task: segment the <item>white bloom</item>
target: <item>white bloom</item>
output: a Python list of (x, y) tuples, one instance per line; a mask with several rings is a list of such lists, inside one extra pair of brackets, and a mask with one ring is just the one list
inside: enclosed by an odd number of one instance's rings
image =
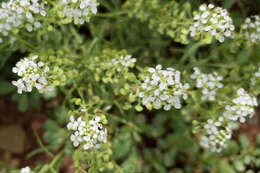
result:
[[(3, 36), (8, 36), (10, 32), (11, 32), (17, 28), (25, 27), (29, 33), (30, 32), (35, 28), (39, 28), (41, 26), (40, 19), (40, 12), (46, 14), (45, 4), (48, 3), (44, 0), (42, 1), (36, 0), (11, 0), (7, 2), (3, 2), (1, 7), (0, 10), (0, 37)], [(15, 40), (13, 39), (9, 42), (14, 42)]]
[(30, 58), (25, 58), (16, 63), (16, 66), (12, 69), (13, 73), (17, 73), (17, 75), (21, 78), (16, 81), (13, 81), (12, 84), (16, 86), (18, 88), (18, 92), (20, 95), (23, 91), (27, 92), (31, 92), (34, 86), (36, 88), (41, 92), (44, 91), (50, 91), (48, 90), (52, 87), (48, 85), (48, 81), (47, 79), (48, 77), (45, 69), (49, 67), (42, 62), (37, 62), (37, 60), (38, 56), (34, 56)]
[(33, 88), (33, 87), (37, 88), (40, 92), (49, 90), (50, 86), (48, 86), (48, 81), (47, 79), (48, 77), (45, 69), (48, 68), (43, 62), (37, 62), (37, 60), (38, 56), (34, 56), (30, 58), (25, 58), (17, 62), (16, 66), (12, 69), (13, 73), (15, 73), (21, 78), (16, 81), (13, 81), (12, 84), (16, 86), (18, 88), (18, 92), (20, 95), (23, 91), (26, 92), (31, 92)]
[(75, 119), (73, 115), (70, 116), (70, 121), (67, 125), (67, 129), (70, 130), (77, 130), (77, 125), (78, 127), (77, 121), (76, 123)]
[(227, 146), (226, 142), (230, 139), (232, 135), (232, 131), (230, 125), (224, 126), (224, 124), (222, 124), (224, 118), (220, 116), (218, 120), (209, 119), (205, 125), (204, 126), (204, 135), (201, 136), (200, 140), (200, 144), (202, 147), (210, 149), (213, 152), (221, 152), (223, 148), (224, 148)]
[(257, 15), (254, 16), (246, 18), (245, 22), (241, 25), (241, 34), (245, 40), (247, 40), (249, 45), (256, 44), (256, 43), (260, 43), (260, 17)]
[(133, 59), (131, 55), (122, 56), (124, 55), (121, 56), (118, 58), (111, 59), (113, 60), (108, 64), (111, 66), (118, 66), (116, 65), (120, 64), (124, 67), (128, 67), (127, 68), (129, 67), (136, 62), (136, 60), (134, 57)]
[(195, 20), (194, 21), (193, 25), (189, 27), (191, 37), (195, 37), (202, 36), (202, 37), (208, 33), (209, 33), (219, 41), (224, 43), (225, 38), (233, 38), (234, 36), (234, 32), (233, 32), (235, 28), (233, 24), (232, 25), (232, 20), (227, 11), (227, 10), (223, 9), (220, 7), (216, 7), (212, 4), (207, 5), (203, 4), (199, 7), (199, 11), (195, 12), (193, 20)]
[(254, 107), (258, 106), (257, 105), (257, 101), (255, 97), (252, 97), (248, 94), (246, 92), (243, 88), (241, 88), (237, 90), (237, 98), (236, 96), (233, 100), (232, 98), (232, 103), (231, 105), (227, 105), (225, 108), (224, 116), (233, 121), (237, 121), (238, 120), (242, 123), (244, 123), (245, 122), (247, 117), (251, 118), (254, 114), (255, 112)]
[(63, 9), (63, 13), (64, 13), (66, 18), (72, 18), (75, 24), (84, 24), (85, 22), (89, 22), (89, 21), (91, 14), (96, 14), (97, 12), (97, 4), (98, 4), (96, 0), (61, 0), (60, 3), (62, 5)]
[(91, 120), (87, 123), (80, 117), (79, 117), (76, 122), (74, 116), (71, 116), (70, 118), (70, 122), (67, 124), (67, 128), (74, 131), (74, 134), (71, 135), (71, 138), (70, 138), (73, 143), (74, 147), (77, 147), (82, 144), (85, 151), (91, 148), (100, 148), (101, 144), (100, 146), (101, 143), (106, 143), (107, 141), (107, 131), (103, 126), (101, 123), (101, 118), (98, 116)]
[(223, 85), (221, 82), (223, 79), (223, 77), (218, 74), (219, 73), (214, 72), (210, 74), (207, 74), (201, 73), (199, 68), (195, 67), (194, 68), (194, 72), (191, 76), (190, 75), (191, 79), (196, 79), (196, 87), (201, 89), (202, 96), (201, 99), (204, 100), (214, 101), (215, 99), (216, 94), (218, 89), (223, 87)]
[(80, 136), (78, 131), (77, 131), (73, 134), (72, 134), (70, 138), (73, 143), (74, 147), (78, 147), (80, 143), (82, 140), (81, 136)]
[(173, 107), (177, 109), (181, 109), (181, 98), (186, 99), (188, 95), (185, 91), (189, 89), (189, 84), (182, 84), (181, 81), (181, 73), (178, 71), (172, 68), (168, 68), (165, 70), (163, 70), (161, 65), (157, 65), (156, 68), (148, 68), (148, 72), (146, 77), (145, 75), (145, 79), (141, 85), (140, 89), (141, 89), (139, 96), (142, 100), (142, 104), (145, 106), (149, 104), (153, 105), (155, 108), (159, 108), (163, 106), (163, 109), (167, 111), (171, 109)]
[(30, 167), (26, 166), (27, 167), (22, 168), (20, 172), (21, 173), (30, 173)]

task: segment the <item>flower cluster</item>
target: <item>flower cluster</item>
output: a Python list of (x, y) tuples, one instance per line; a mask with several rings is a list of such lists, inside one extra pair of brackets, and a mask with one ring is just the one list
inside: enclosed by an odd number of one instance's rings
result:
[(188, 95), (186, 91), (189, 87), (189, 84), (186, 83), (184, 84), (181, 83), (181, 72), (176, 70), (172, 68), (167, 68), (166, 70), (162, 70), (162, 66), (157, 64), (156, 68), (150, 68), (148, 69), (148, 73), (145, 77), (145, 79), (141, 85), (140, 90), (139, 96), (142, 100), (142, 104), (148, 108), (151, 107), (158, 108), (162, 108), (160, 107), (164, 106), (163, 109), (167, 111), (171, 109), (173, 107), (177, 109), (180, 109), (182, 105), (181, 104), (181, 99), (182, 97), (185, 101), (187, 99)]
[(227, 144), (226, 143), (230, 138), (231, 140), (232, 133), (232, 129), (230, 124), (226, 125), (224, 125), (224, 118), (222, 117), (220, 117), (216, 120), (208, 119), (206, 123), (203, 128), (205, 130), (206, 134), (202, 136), (201, 137), (200, 145), (211, 150), (213, 152), (218, 152), (222, 151), (222, 149), (226, 147)]
[(245, 21), (241, 26), (241, 32), (243, 36), (248, 42), (251, 46), (251, 44), (259, 43), (260, 41), (260, 17), (256, 15), (255, 16), (249, 17), (247, 17)]
[(210, 73), (212, 74), (207, 74), (201, 73), (199, 68), (195, 67), (193, 68), (194, 72), (191, 76), (192, 79), (196, 79), (196, 87), (202, 89), (202, 95), (201, 99), (204, 100), (214, 101), (215, 99), (216, 93), (218, 89), (223, 87), (223, 85), (221, 82), (223, 78), (224, 77), (220, 76), (217, 72)]
[(12, 84), (16, 86), (18, 89), (18, 94), (22, 94), (23, 90), (25, 92), (31, 92), (34, 86), (35, 87), (40, 91), (40, 92), (53, 90), (53, 86), (48, 86), (47, 72), (48, 73), (50, 68), (41, 61), (36, 61), (38, 60), (38, 56), (33, 56), (29, 58), (25, 58), (19, 61), (16, 65), (12, 70), (15, 73), (21, 78), (16, 81), (13, 81)]
[(257, 73), (256, 71), (251, 79), (251, 83), (253, 87), (254, 86), (256, 85), (256, 80), (259, 79), (260, 79), (260, 68), (259, 66)]
[(240, 124), (245, 122), (247, 117), (251, 117), (255, 114), (254, 107), (257, 106), (257, 101), (255, 97), (252, 97), (246, 93), (246, 91), (242, 88), (241, 88), (237, 90), (237, 95), (238, 96), (233, 99), (232, 100), (232, 104), (225, 107), (225, 112), (222, 114), (225, 116), (219, 118), (217, 121), (215, 121), (211, 119), (207, 120), (207, 122), (204, 126), (205, 133), (206, 134), (201, 137), (200, 145), (204, 147), (209, 149), (214, 152), (219, 152), (224, 148), (226, 147), (226, 142), (231, 138), (233, 129), (232, 127), (232, 123), (236, 123), (239, 119)]
[(20, 172), (21, 173), (30, 173), (30, 167), (27, 166), (27, 167), (22, 168)]
[(98, 4), (96, 0), (61, 0), (60, 3), (62, 5), (64, 16), (65, 14), (66, 18), (71, 19), (73, 20), (75, 24), (84, 24), (85, 22), (89, 22), (90, 16), (97, 13), (97, 6)]
[(189, 28), (191, 37), (195, 37), (204, 36), (209, 33), (211, 37), (215, 37), (219, 42), (224, 42), (225, 38), (230, 38), (235, 37), (233, 33), (235, 29), (231, 18), (227, 10), (220, 7), (216, 7), (212, 4), (206, 5), (207, 4), (203, 4), (199, 7), (199, 11), (195, 12), (194, 13), (194, 21), (193, 25)]
[(121, 71), (120, 66), (120, 65), (124, 67), (125, 68), (133, 67), (136, 61), (136, 58), (132, 58), (132, 56), (131, 55), (127, 55), (125, 56), (121, 55), (119, 58), (115, 58), (111, 60), (112, 61), (108, 63), (108, 65), (113, 67), (117, 67), (116, 69), (117, 71)]
[(241, 88), (237, 90), (237, 97), (233, 99), (232, 98), (232, 103), (231, 105), (227, 105), (225, 108), (224, 116), (231, 120), (235, 121), (239, 120), (241, 124), (245, 122), (247, 117), (251, 118), (254, 114), (255, 112), (254, 107), (257, 106), (257, 101), (255, 97), (252, 97), (248, 94), (246, 92), (243, 88)]
[(89, 123), (86, 123), (80, 116), (76, 121), (73, 115), (70, 117), (70, 121), (67, 125), (67, 127), (69, 130), (73, 130), (74, 132), (75, 133), (71, 134), (70, 138), (73, 143), (74, 147), (78, 147), (81, 143), (83, 145), (83, 149), (86, 150), (93, 148), (97, 148), (96, 149), (100, 148), (102, 143), (106, 143), (107, 141), (107, 130), (105, 129), (101, 123), (101, 118), (98, 116), (94, 117), (96, 118), (87, 122)]
[(46, 16), (46, 11), (45, 6), (47, 2), (46, 1), (32, 0), (11, 0), (8, 2), (4, 2), (1, 4), (0, 13), (0, 32), (1, 36), (0, 38), (0, 42), (4, 41), (1, 37), (6, 36), (11, 32), (15, 32), (17, 28), (26, 27), (27, 31), (30, 32), (34, 29), (40, 28), (41, 26), (40, 17), (42, 17)]

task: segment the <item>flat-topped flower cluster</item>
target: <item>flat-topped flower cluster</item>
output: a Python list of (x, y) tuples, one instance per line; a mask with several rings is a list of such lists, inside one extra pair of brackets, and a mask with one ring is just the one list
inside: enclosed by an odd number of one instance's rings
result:
[(48, 77), (49, 67), (43, 62), (38, 60), (38, 55), (27, 58), (21, 59), (12, 70), (14, 74), (15, 73), (21, 78), (16, 81), (11, 82), (18, 88), (18, 94), (22, 94), (23, 90), (25, 92), (31, 92), (34, 87), (38, 89), (40, 92), (53, 90), (53, 87), (48, 85)]
[(237, 90), (237, 96), (231, 100), (232, 104), (226, 105), (224, 114), (216, 120), (209, 119), (204, 126), (204, 135), (202, 135), (200, 143), (202, 147), (207, 148), (214, 152), (219, 152), (227, 146), (226, 142), (231, 138), (233, 128), (232, 127), (232, 123), (236, 123), (238, 121), (241, 123), (245, 123), (247, 118), (251, 118), (255, 113), (254, 107), (258, 106), (257, 105), (257, 102), (256, 97), (253, 97), (246, 93), (246, 91), (242, 88), (241, 88)]
[(255, 16), (249, 17), (246, 18), (244, 23), (241, 26), (241, 31), (243, 38), (248, 41), (249, 45), (257, 43), (260, 43), (260, 16), (256, 15)]
[(67, 125), (68, 130), (74, 130), (73, 134), (71, 134), (70, 138), (73, 143), (74, 147), (78, 147), (79, 145), (83, 145), (83, 149), (86, 150), (93, 149), (91, 148), (96, 148), (96, 149), (100, 148), (102, 144), (107, 142), (107, 132), (106, 128), (104, 128), (101, 122), (101, 117), (97, 116), (93, 119), (87, 122), (80, 117), (75, 120), (74, 116), (73, 115), (70, 117), (70, 121)]
[(168, 68), (165, 70), (163, 70), (161, 65), (157, 65), (156, 68), (149, 68), (148, 71), (147, 75), (145, 77), (143, 82), (140, 87), (140, 91), (139, 96), (142, 100), (142, 104), (147, 107), (153, 107), (157, 109), (162, 107), (163, 105), (163, 109), (167, 111), (171, 109), (172, 107), (178, 109), (182, 107), (181, 103), (181, 99), (187, 100), (188, 96), (186, 90), (189, 89), (189, 85), (190, 84), (186, 83), (185, 84), (181, 83), (181, 72), (172, 68)]
[[(133, 67), (136, 61), (136, 58), (132, 58), (132, 55), (125, 55), (127, 56), (122, 55), (118, 58), (115, 58), (111, 60), (112, 61), (107, 64), (110, 66), (115, 67), (120, 66), (120, 65), (126, 68), (131, 67)], [(117, 70), (118, 71), (120, 71), (120, 67), (118, 67)]]
[(91, 15), (97, 13), (97, 6), (98, 4), (96, 0), (61, 0), (60, 2), (61, 6), (62, 4), (63, 12), (66, 18), (71, 19), (73, 20), (75, 24), (83, 24), (87, 22), (89, 22), (90, 18)]
[(48, 3), (44, 0), (45, 1), (35, 0), (11, 0), (7, 2), (2, 2), (0, 10), (0, 42), (2, 42), (4, 36), (8, 36), (10, 32), (17, 32), (20, 27), (25, 27), (29, 33), (30, 32), (34, 30), (41, 27), (41, 17), (42, 17), (46, 16), (47, 12), (45, 6)]
[(195, 67), (193, 68), (195, 72), (191, 75), (191, 79), (196, 79), (196, 87), (202, 89), (201, 94), (202, 92), (202, 96), (201, 99), (204, 100), (214, 101), (216, 99), (215, 97), (218, 89), (223, 87), (223, 85), (221, 82), (223, 79), (222, 75), (221, 77), (217, 72), (210, 73), (212, 74), (207, 74), (201, 73), (199, 68)]
[(236, 121), (240, 121), (238, 122), (242, 123), (246, 122), (246, 118), (251, 118), (255, 113), (254, 107), (258, 106), (257, 105), (257, 100), (256, 98), (251, 96), (242, 88), (241, 88), (237, 90), (237, 98), (236, 96), (233, 100), (232, 98), (232, 104), (226, 106), (225, 109), (224, 116), (231, 120)]
[(216, 7), (212, 4), (206, 5), (207, 4), (203, 4), (199, 7), (199, 11), (194, 12), (194, 20), (193, 25), (189, 27), (191, 37), (195, 37), (199, 38), (200, 37), (204, 37), (209, 33), (211, 37), (217, 38), (216, 39), (220, 42), (224, 42), (225, 38), (233, 38), (234, 36), (234, 32), (235, 28), (227, 10), (220, 7)]
[(232, 129), (230, 124), (224, 125), (224, 119), (223, 117), (219, 117), (217, 120), (209, 119), (207, 121), (203, 128), (205, 131), (205, 135), (201, 136), (200, 141), (200, 145), (205, 148), (209, 149), (213, 152), (221, 152), (223, 148), (225, 148), (227, 145), (226, 141), (227, 142), (230, 138), (231, 140), (232, 133)]

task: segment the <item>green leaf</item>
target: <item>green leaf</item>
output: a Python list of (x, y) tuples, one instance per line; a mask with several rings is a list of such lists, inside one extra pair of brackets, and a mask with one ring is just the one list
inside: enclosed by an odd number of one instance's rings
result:
[(236, 1), (234, 0), (224, 0), (223, 5), (223, 6), (225, 9), (229, 9), (233, 6)]
[(239, 137), (239, 141), (242, 148), (242, 149), (246, 150), (250, 147), (250, 143), (248, 137), (245, 135), (240, 135)]
[(18, 100), (18, 107), (19, 111), (24, 112), (27, 110), (28, 106), (29, 102), (28, 104), (28, 99), (27, 95), (24, 94), (20, 95), (20, 96)]
[(59, 124), (65, 124), (67, 122), (68, 116), (68, 109), (63, 105), (59, 107), (55, 110), (55, 115), (57, 120)]
[(250, 53), (248, 49), (243, 49), (245, 50), (240, 51), (237, 58), (238, 63), (242, 64), (248, 62), (249, 60)]
[(126, 156), (129, 152), (131, 148), (132, 144), (131, 132), (130, 132), (128, 128), (124, 127), (120, 129), (120, 132), (115, 135), (116, 137), (114, 138), (112, 147), (113, 151), (113, 155), (114, 159), (121, 159)]
[(247, 166), (248, 165), (251, 163), (252, 159), (252, 157), (248, 155), (247, 154), (244, 158), (244, 162)]
[(260, 134), (258, 134), (256, 138), (256, 143), (259, 147), (260, 145)]
[(226, 173), (235, 173), (235, 172), (230, 164), (225, 160), (221, 160), (219, 164), (219, 172), (220, 172), (223, 173), (221, 172)]
[(50, 144), (49, 147), (52, 150), (56, 150), (60, 147), (64, 140), (66, 135), (66, 131), (61, 128), (60, 127), (55, 121), (51, 120), (47, 120), (44, 124), (45, 133), (44, 133), (43, 137), (46, 142)]
[(44, 124), (44, 128), (47, 130), (53, 131), (54, 132), (59, 130), (61, 128), (59, 126), (55, 121), (51, 120), (47, 120)]
[(0, 95), (4, 95), (8, 94), (13, 91), (15, 90), (15, 88), (10, 82), (4, 81), (0, 81)]
[(123, 162), (122, 167), (125, 173), (133, 173), (142, 172), (141, 169), (141, 159), (137, 152), (136, 151), (132, 151), (134, 152), (130, 152), (132, 153), (128, 158), (128, 159)]
[(237, 159), (234, 163), (234, 166), (236, 170), (241, 172), (245, 171), (246, 167), (245, 169), (245, 166), (242, 161), (238, 160)]

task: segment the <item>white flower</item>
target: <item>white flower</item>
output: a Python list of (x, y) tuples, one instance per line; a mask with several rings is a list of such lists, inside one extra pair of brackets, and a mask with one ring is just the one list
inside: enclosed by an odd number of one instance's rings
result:
[(204, 126), (204, 133), (201, 137), (200, 140), (200, 144), (202, 147), (210, 149), (213, 152), (221, 152), (227, 145), (227, 141), (231, 138), (232, 134), (231, 126), (229, 124), (226, 126), (222, 123), (224, 119), (223, 117), (219, 117), (219, 119), (217, 120), (209, 119), (205, 125)]
[(73, 147), (77, 147), (82, 144), (84, 149), (84, 150), (88, 150), (92, 148), (99, 148), (102, 146), (99, 144), (104, 143), (108, 142), (107, 141), (107, 131), (103, 126), (101, 123), (101, 118), (98, 116), (91, 120), (87, 123), (80, 117), (79, 117), (76, 122), (74, 116), (72, 116), (70, 117), (70, 121), (67, 125), (67, 128), (74, 131), (74, 134), (71, 135), (71, 138), (70, 138), (73, 143)]
[(78, 147), (80, 143), (82, 140), (81, 136), (80, 136), (78, 131), (77, 131), (73, 134), (72, 134), (70, 138), (73, 143), (74, 147)]
[(73, 19), (74, 23), (78, 24), (82, 24), (81, 25), (89, 21), (91, 14), (96, 14), (97, 12), (97, 6), (98, 4), (96, 0), (61, 0), (60, 3), (62, 5), (63, 13), (64, 13), (66, 18), (70, 18)]
[(189, 89), (189, 84), (184, 84), (184, 86), (181, 82), (181, 73), (178, 71), (172, 68), (168, 68), (165, 70), (163, 70), (161, 65), (158, 65), (154, 68), (148, 68), (147, 76), (145, 76), (145, 80), (143, 82), (140, 87), (141, 92), (140, 90), (139, 97), (141, 98), (143, 106), (150, 105), (154, 106), (154, 108), (159, 108), (163, 106), (163, 109), (167, 111), (171, 109), (173, 107), (177, 109), (181, 109), (181, 98), (186, 99), (188, 95), (185, 91)]
[(30, 167), (26, 166), (27, 167), (22, 168), (20, 172), (21, 173), (30, 173)]
[(74, 116), (72, 114), (70, 117), (70, 121), (67, 125), (67, 129), (70, 130), (77, 130), (78, 124), (75, 120)]
[(201, 89), (202, 96), (201, 99), (204, 100), (214, 101), (215, 100), (216, 92), (217, 94), (218, 89), (223, 87), (223, 85), (221, 82), (223, 79), (222, 75), (221, 77), (217, 72), (214, 72), (210, 74), (205, 74), (200, 72), (199, 68), (195, 67), (193, 68), (194, 72), (191, 76), (190, 75), (191, 79), (196, 79), (196, 87)]
[(220, 122), (216, 121), (215, 123), (212, 119), (210, 119), (206, 122), (208, 123), (203, 127), (206, 129), (207, 129), (207, 131), (209, 134), (214, 133), (218, 132), (217, 131), (217, 127), (221, 125)]
[(189, 27), (191, 37), (199, 37), (199, 36), (203, 37), (210, 33), (212, 37), (216, 38), (219, 42), (224, 42), (225, 38), (233, 38), (234, 36), (234, 32), (235, 28), (233, 24), (232, 25), (232, 20), (227, 11), (227, 10), (223, 9), (220, 7), (216, 7), (212, 4), (206, 5), (207, 4), (203, 4), (199, 7), (199, 11), (195, 12), (194, 15), (194, 19), (193, 17), (194, 22), (192, 26)]
[(41, 92), (48, 91), (51, 87), (52, 86), (48, 86), (48, 82), (47, 78), (48, 78), (46, 71), (46, 68), (50, 68), (47, 66), (42, 62), (37, 62), (37, 60), (38, 56), (34, 56), (29, 58), (25, 58), (17, 62), (16, 66), (12, 68), (13, 73), (15, 73), (21, 78), (16, 81), (13, 81), (12, 84), (18, 88), (18, 94), (22, 94), (23, 90), (25, 92), (31, 92), (34, 86), (36, 88)]
[(245, 22), (241, 25), (240, 33), (245, 40), (247, 40), (248, 44), (250, 45), (258, 43), (260, 43), (260, 17), (258, 15), (254, 15), (256, 16), (253, 16), (246, 18)]
[[(127, 55), (125, 56), (121, 55), (119, 58), (115, 58), (111, 60), (112, 61), (108, 63), (109, 65), (114, 67), (115, 66), (117, 67), (118, 65), (122, 65), (123, 67), (128, 68), (135, 64), (136, 60), (134, 57), (133, 59), (131, 55)], [(120, 67), (119, 66), (117, 71), (120, 71)]]
[[(36, 0), (11, 0), (7, 2), (2, 2), (0, 10), (0, 37), (7, 36), (8, 36), (10, 32), (11, 32), (17, 28), (20, 28), (25, 27), (29, 33), (30, 32), (33, 31), (34, 27), (36, 29), (40, 27), (41, 26), (40, 15), (44, 13), (46, 14), (45, 4), (48, 3), (44, 0), (42, 1)], [(10, 38), (10, 42), (12, 43), (16, 40)]]
[(254, 114), (255, 112), (254, 107), (258, 106), (257, 105), (257, 101), (255, 97), (252, 97), (248, 94), (246, 92), (243, 88), (241, 88), (237, 90), (237, 98), (236, 96), (233, 100), (232, 98), (232, 103), (231, 105), (227, 105), (225, 108), (224, 116), (233, 121), (237, 121), (238, 120), (242, 123), (244, 123), (245, 122), (247, 117), (251, 118)]
[(87, 143), (83, 146), (84, 150), (87, 150), (93, 147), (94, 146), (90, 143)]

